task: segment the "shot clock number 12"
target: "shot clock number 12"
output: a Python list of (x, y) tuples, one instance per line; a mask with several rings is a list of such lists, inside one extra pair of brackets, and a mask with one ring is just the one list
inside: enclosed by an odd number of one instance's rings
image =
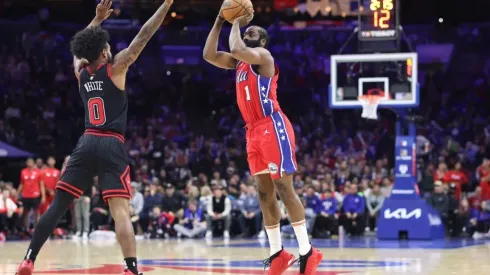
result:
[(390, 21), (392, 12), (394, 8), (393, 0), (371, 0), (370, 5), (370, 9), (373, 13), (373, 26), (377, 28), (386, 29), (390, 28)]
[(398, 1), (400, 0), (359, 0), (359, 5), (363, 8), (359, 14), (359, 22), (360, 26), (359, 31), (359, 39), (365, 41), (372, 41), (395, 40), (399, 38)]

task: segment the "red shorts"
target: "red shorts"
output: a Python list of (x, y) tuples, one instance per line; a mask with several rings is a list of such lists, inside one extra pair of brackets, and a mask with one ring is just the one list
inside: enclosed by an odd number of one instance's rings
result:
[(247, 125), (247, 131), (246, 136), (248, 161), (252, 176), (267, 170), (273, 180), (282, 177), (283, 173), (291, 174), (297, 170), (295, 151), (295, 139), (293, 127), (288, 119), (282, 112), (278, 111), (269, 116)]

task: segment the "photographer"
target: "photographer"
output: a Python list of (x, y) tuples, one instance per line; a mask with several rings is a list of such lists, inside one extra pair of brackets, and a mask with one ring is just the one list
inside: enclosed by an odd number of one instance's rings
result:
[(437, 210), (442, 220), (447, 229), (448, 222), (449, 204), (449, 197), (444, 193), (443, 184), (440, 180), (436, 180), (434, 184), (434, 191), (429, 197), (427, 201), (435, 210)]

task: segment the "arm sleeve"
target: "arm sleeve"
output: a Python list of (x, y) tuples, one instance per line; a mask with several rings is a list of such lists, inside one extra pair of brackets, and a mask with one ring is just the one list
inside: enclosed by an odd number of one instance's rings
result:
[[(381, 209), (383, 206), (385, 198), (384, 198), (382, 195), (378, 204), (374, 210), (374, 211), (378, 211), (381, 210)], [(369, 204), (368, 205), (369, 207)]]
[(222, 216), (226, 216), (230, 214), (231, 210), (231, 202), (229, 198), (226, 198), (225, 201), (225, 209), (222, 214)]
[(213, 208), (213, 198), (211, 197), (208, 202), (207, 209), (207, 213), (210, 214), (214, 213)]
[(134, 210), (136, 215), (138, 215), (142, 212), (144, 205), (144, 199), (142, 195), (140, 197), (139, 195), (136, 203), (136, 206)]
[(371, 197), (371, 194), (367, 196), (366, 198), (366, 202), (367, 210), (368, 208), (369, 212), (373, 212), (374, 210), (371, 205), (370, 203), (367, 203), (368, 199), (368, 197)]

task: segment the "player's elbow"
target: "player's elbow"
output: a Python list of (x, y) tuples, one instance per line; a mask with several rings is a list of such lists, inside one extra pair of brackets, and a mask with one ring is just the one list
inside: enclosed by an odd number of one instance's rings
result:
[(203, 59), (208, 62), (211, 62), (216, 59), (216, 55), (212, 54), (213, 53), (203, 52)]

